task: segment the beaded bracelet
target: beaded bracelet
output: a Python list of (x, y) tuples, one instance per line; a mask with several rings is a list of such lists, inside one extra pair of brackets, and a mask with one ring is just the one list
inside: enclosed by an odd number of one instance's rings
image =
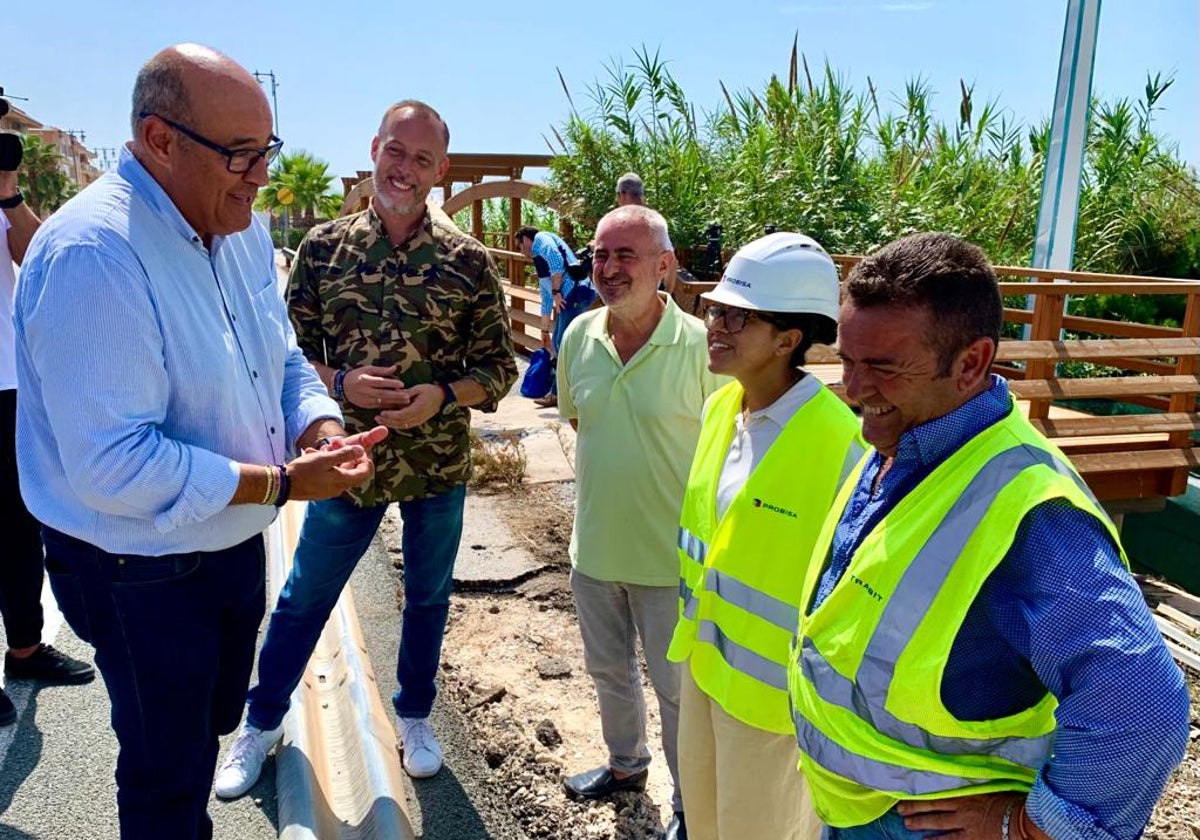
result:
[(264, 496), (260, 504), (263, 505), (268, 505), (272, 503), (274, 497), (275, 487), (275, 475), (274, 468), (268, 465), (264, 467), (266, 475), (266, 488)]
[(277, 465), (273, 468), (278, 471), (279, 483), (279, 488), (278, 493), (274, 501), (274, 506), (278, 508), (283, 506), (287, 502), (290, 495), (291, 485), (291, 480), (284, 465)]
[(1010, 826), (1012, 814), (1017, 802), (1016, 800), (1011, 800), (1007, 806), (1002, 817), (1001, 828), (1001, 840), (1010, 840)]

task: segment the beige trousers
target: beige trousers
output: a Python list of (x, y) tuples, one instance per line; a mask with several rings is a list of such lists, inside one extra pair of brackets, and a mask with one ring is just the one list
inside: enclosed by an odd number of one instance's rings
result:
[(681, 684), (678, 759), (680, 784), (690, 840), (819, 840), (822, 826), (814, 811), (803, 777), (797, 768), (798, 758), (795, 738), (751, 727), (732, 717), (698, 687), (686, 662), (681, 668)]

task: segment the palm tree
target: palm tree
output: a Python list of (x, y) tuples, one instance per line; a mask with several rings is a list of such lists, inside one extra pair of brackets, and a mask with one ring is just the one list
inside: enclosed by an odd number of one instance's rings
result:
[[(340, 210), (342, 198), (331, 190), (334, 177), (328, 174), (328, 164), (303, 151), (282, 155), (271, 170), (269, 182), (260, 193), (257, 203), (260, 209), (266, 209), (277, 214), (288, 212), (300, 227), (311, 227), (319, 216), (329, 218), (335, 217)], [(280, 200), (281, 190), (291, 192), (291, 201), (286, 203)]]
[(23, 139), (23, 158), (18, 178), (19, 186), (32, 210), (39, 216), (44, 217), (61, 207), (77, 190), (76, 186), (61, 169), (63, 159), (57, 148), (34, 135), (24, 135)]

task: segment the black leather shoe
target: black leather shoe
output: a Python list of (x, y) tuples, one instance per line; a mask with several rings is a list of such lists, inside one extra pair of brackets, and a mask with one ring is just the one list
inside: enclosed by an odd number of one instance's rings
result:
[(688, 836), (684, 814), (681, 812), (675, 812), (672, 819), (668, 825), (664, 836), (664, 840), (687, 840)]
[(88, 683), (94, 679), (95, 673), (92, 666), (84, 662), (71, 658), (47, 644), (40, 644), (36, 651), (28, 657), (22, 658), (14, 657), (10, 652), (5, 655), (4, 671), (7, 678), (38, 680), (49, 683), (64, 685)]
[(600, 767), (564, 779), (563, 785), (571, 796), (586, 799), (600, 799), (621, 791), (643, 791), (647, 785), (648, 769), (619, 780), (609, 767)]
[(0, 726), (5, 726), (10, 725), (15, 722), (17, 717), (15, 707), (11, 700), (4, 691), (0, 687)]

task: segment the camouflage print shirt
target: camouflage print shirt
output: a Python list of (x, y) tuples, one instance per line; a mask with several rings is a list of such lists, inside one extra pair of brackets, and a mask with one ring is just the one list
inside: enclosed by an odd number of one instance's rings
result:
[[(451, 382), (467, 376), (481, 384), (489, 398), (477, 408), (492, 412), (515, 381), (516, 372), (509, 318), (495, 267), (482, 244), (455, 228), (432, 219), (430, 213), (410, 239), (397, 247), (392, 244), (381, 219), (372, 208), (313, 227), (299, 248), (289, 280), (288, 305), (300, 347), (308, 359), (337, 369), (398, 363), (397, 375), (407, 386), (432, 382)], [(390, 429), (388, 438), (374, 450), (376, 472), (373, 481), (351, 494), (359, 504), (366, 506), (439, 494), (467, 481), (470, 471), (469, 410), (455, 404), (414, 429)], [(363, 409), (342, 400), (346, 428), (355, 433), (375, 426), (376, 409)]]

